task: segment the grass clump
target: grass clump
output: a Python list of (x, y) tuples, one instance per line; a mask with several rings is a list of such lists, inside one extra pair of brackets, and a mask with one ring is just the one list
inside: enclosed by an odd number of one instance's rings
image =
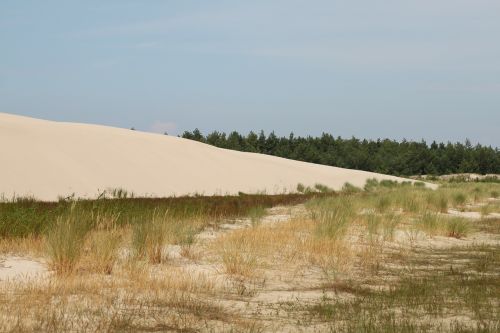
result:
[(364, 190), (368, 192), (370, 192), (375, 190), (378, 188), (379, 184), (378, 180), (375, 178), (369, 178), (371, 179), (367, 179), (366, 184), (365, 182)]
[(446, 221), (446, 233), (448, 237), (453, 237), (459, 239), (467, 236), (470, 231), (470, 224), (466, 219), (460, 218), (453, 218)]
[(121, 234), (116, 230), (99, 230), (89, 233), (89, 249), (87, 255), (88, 257), (85, 265), (86, 269), (94, 273), (111, 274), (118, 256), (118, 249), (122, 240)]
[(447, 213), (449, 204), (448, 197), (444, 194), (442, 194), (438, 196), (438, 199), (436, 205), (440, 213)]
[(442, 218), (436, 213), (432, 213), (428, 212), (424, 214), (424, 215), (417, 219), (416, 223), (417, 229), (421, 230), (431, 236), (437, 235), (439, 233), (439, 229), (442, 228), (443, 224)]
[(389, 196), (384, 195), (380, 195), (377, 199), (375, 204), (376, 210), (380, 213), (385, 213), (391, 206), (391, 200), (389, 197)]
[(343, 237), (348, 227), (352, 222), (355, 215), (355, 211), (352, 199), (349, 197), (340, 197), (338, 198), (334, 198), (327, 200), (323, 200), (320, 204), (313, 208), (312, 215), (313, 219), (317, 221), (316, 234), (321, 237), (326, 237), (332, 239), (339, 239)]
[(143, 259), (147, 259), (150, 263), (155, 264), (161, 263), (163, 258), (162, 254), (164, 246), (167, 240), (168, 216), (166, 213), (162, 214), (155, 210), (150, 221), (139, 222), (134, 225), (133, 230), (132, 246), (133, 246), (135, 257)]
[(466, 219), (457, 217), (452, 218), (440, 216), (439, 214), (435, 213), (426, 213), (417, 220), (417, 228), (423, 231), (431, 236), (440, 235), (449, 237), (460, 238), (467, 236), (470, 231), (470, 224)]
[(366, 226), (369, 238), (372, 242), (378, 234), (379, 232), (379, 228), (381, 224), (381, 216), (379, 216), (375, 214), (368, 214), (365, 218), (366, 222)]
[(396, 187), (400, 184), (396, 181), (385, 179), (384, 179), (380, 181), (380, 185), (381, 187), (392, 188)]
[[(114, 188), (108, 190), (110, 197), (116, 199), (122, 199), (133, 198), (134, 196), (135, 195), (131, 192), (128, 192), (128, 191), (122, 188)], [(104, 192), (103, 195), (104, 197), (106, 194), (106, 192)]]
[(49, 258), (49, 266), (55, 271), (57, 275), (68, 275), (74, 272), (76, 266), (81, 256), (85, 238), (90, 228), (88, 221), (81, 218), (80, 218), (76, 212), (66, 217), (60, 217), (49, 229), (45, 237), (45, 241)]
[(487, 217), (492, 211), (492, 206), (488, 205), (490, 204), (486, 204), (480, 207), (480, 213), (482, 217)]
[(248, 215), (251, 221), (252, 226), (256, 226), (259, 225), (263, 217), (265, 216), (266, 212), (265, 208), (260, 206), (256, 206), (258, 207), (253, 207), (249, 210)]
[(467, 196), (462, 192), (458, 192), (453, 195), (453, 204), (456, 206), (460, 206), (464, 205), (467, 201)]
[(347, 182), (343, 185), (342, 190), (342, 192), (348, 194), (352, 194), (357, 193), (362, 191), (360, 188), (355, 186), (348, 182)]
[(438, 192), (430, 192), (428, 193), (426, 198), (429, 209), (430, 208), (438, 212), (445, 213), (448, 211), (449, 203), (449, 201), (447, 193), (446, 193), (442, 191)]
[(217, 251), (219, 254), (226, 273), (231, 275), (235, 275), (243, 277), (251, 277), (255, 276), (258, 265), (258, 256), (256, 246), (257, 246), (252, 237), (248, 237), (249, 233), (243, 231), (241, 232), (237, 232), (231, 235), (228, 235), (220, 239), (217, 245)]
[(334, 190), (325, 185), (317, 183), (314, 186), (314, 187), (318, 192), (323, 193), (330, 193), (334, 192)]
[(393, 240), (395, 231), (397, 226), (401, 223), (401, 217), (400, 215), (392, 214), (388, 214), (386, 217), (385, 215), (383, 221), (382, 219), (383, 234), (384, 240)]

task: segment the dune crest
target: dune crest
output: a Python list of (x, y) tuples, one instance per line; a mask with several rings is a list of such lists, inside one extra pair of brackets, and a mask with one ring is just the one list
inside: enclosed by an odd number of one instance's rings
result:
[(298, 182), (310, 187), (317, 183), (339, 190), (347, 181), (356, 186), (363, 186), (368, 178), (403, 180), (402, 178), (367, 172), (313, 164), (260, 154), (232, 151), (185, 139), (176, 137), (97, 125), (56, 122), (0, 113), (0, 194), (7, 198), (30, 195), (41, 200), (51, 201), (74, 193), (76, 197), (94, 198), (105, 189), (120, 188), (133, 192), (137, 196), (154, 196), (158, 197), (187, 195), (196, 193), (205, 195), (265, 192), (269, 194), (295, 191)]

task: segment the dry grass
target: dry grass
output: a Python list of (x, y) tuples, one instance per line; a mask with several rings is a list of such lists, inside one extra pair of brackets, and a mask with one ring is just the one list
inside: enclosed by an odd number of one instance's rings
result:
[(92, 231), (88, 237), (86, 250), (87, 250), (82, 259), (82, 263), (80, 264), (81, 270), (85, 270), (96, 273), (105, 274), (111, 274), (118, 258), (118, 251), (122, 242), (123, 234), (124, 233), (116, 229), (110, 230), (100, 230)]
[[(197, 214), (172, 214), (154, 207), (132, 218), (119, 211), (75, 210), (74, 215), (64, 214), (46, 230), (45, 237), (30, 236), (20, 239), (7, 238), (0, 241), (2, 252), (45, 253), (58, 277), (29, 283), (0, 282), (0, 331), (32, 332), (45, 331), (120, 332), (125, 331), (231, 332), (290, 331), (413, 331), (473, 331), (476, 324), (485, 332), (494, 332), (498, 327), (499, 267), (495, 235), (487, 239), (494, 245), (465, 248), (459, 244), (471, 244), (469, 237), (480, 227), (483, 236), (498, 233), (498, 222), (491, 218), (472, 224), (467, 220), (448, 216), (445, 212), (449, 207), (465, 210), (480, 209), (472, 203), (483, 203), (498, 186), (489, 184), (447, 184), (434, 192), (415, 186), (371, 182), (366, 193), (346, 186), (346, 193), (310, 201), (305, 211), (285, 221), (262, 218), (266, 212), (259, 203), (247, 212), (248, 220), (236, 223), (231, 229), (223, 229), (220, 218)], [(214, 238), (197, 238), (197, 233), (206, 228), (213, 228)], [(420, 235), (417, 242), (400, 236), (406, 232)], [(167, 258), (165, 250), (176, 248), (180, 255)], [(455, 327), (446, 323), (450, 317), (458, 318)], [(90, 229), (80, 225), (88, 216), (90, 221)], [(495, 210), (497, 203), (490, 201), (488, 211)], [(448, 243), (458, 246), (439, 248)]]
[(71, 215), (65, 218), (59, 218), (53, 226), (48, 231), (45, 239), (50, 267), (59, 275), (65, 275), (73, 273), (77, 263), (80, 259), (84, 245), (85, 238), (90, 228), (86, 221), (74, 217)]
[(94, 276), (74, 276), (70, 278), (54, 280), (46, 284), (4, 285), (1, 294), (10, 296), (0, 300), (0, 331), (33, 332), (77, 331), (82, 332), (136, 331), (161, 331), (165, 330), (186, 331), (197, 331), (207, 325), (216, 325), (218, 321), (223, 324), (232, 322), (234, 318), (215, 302), (206, 300), (193, 294), (206, 295), (214, 292), (214, 285), (209, 279), (199, 274), (191, 274), (181, 269), (171, 268), (157, 276), (152, 276), (144, 271), (140, 274), (135, 274), (132, 280), (130, 275), (119, 275), (110, 280)]
[(156, 211), (154, 211), (150, 220), (135, 224), (133, 228), (133, 233), (132, 244), (135, 257), (142, 259), (147, 259), (150, 263), (155, 264), (161, 263), (163, 259), (163, 249), (165, 244), (166, 244), (168, 225), (170, 219), (167, 214), (162, 214)]
[(276, 268), (285, 265), (319, 267), (327, 276), (332, 276), (347, 269), (349, 261), (353, 254), (348, 242), (343, 240), (346, 230), (341, 233), (337, 231), (332, 231), (333, 226), (328, 226), (329, 234), (321, 236), (322, 223), (334, 223), (331, 216), (322, 215), (322, 219), (299, 218), (286, 222), (282, 222), (277, 225), (261, 225), (248, 229), (237, 230), (221, 237), (214, 243), (212, 248), (220, 257), (226, 273), (246, 277), (262, 276), (264, 268)]
[(7, 255), (25, 255), (39, 257), (45, 253), (46, 249), (43, 237), (37, 236), (28, 236), (20, 238), (0, 238), (0, 254)]

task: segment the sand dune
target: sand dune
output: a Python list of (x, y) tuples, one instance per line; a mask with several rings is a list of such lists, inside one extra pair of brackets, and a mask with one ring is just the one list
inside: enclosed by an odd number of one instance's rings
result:
[(77, 197), (94, 197), (104, 190), (111, 188), (122, 188), (133, 192), (137, 196), (176, 196), (196, 193), (208, 195), (217, 194), (235, 194), (240, 191), (247, 193), (257, 192), (278, 193), (285, 191), (294, 191), (298, 183), (309, 185), (320, 183), (335, 189), (341, 188), (346, 181), (361, 187), (368, 178), (401, 180), (400, 178), (373, 173), (312, 164), (259, 154), (231, 151), (176, 137), (96, 125), (56, 122), (0, 113), (0, 193), (6, 198), (30, 195), (41, 200), (57, 200), (59, 196), (67, 196), (74, 193)]

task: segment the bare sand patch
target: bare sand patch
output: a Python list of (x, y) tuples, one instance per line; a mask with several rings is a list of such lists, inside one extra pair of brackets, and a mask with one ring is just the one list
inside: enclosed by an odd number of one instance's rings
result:
[(92, 198), (103, 194), (106, 190), (120, 188), (139, 196), (165, 197), (197, 194), (212, 195), (216, 194), (261, 193), (273, 194), (295, 191), (298, 183), (313, 187), (317, 182), (338, 191), (347, 181), (361, 188), (369, 178), (404, 181), (397, 177), (295, 161), (267, 155), (227, 150), (182, 138), (96, 125), (56, 122), (0, 113), (0, 141), (2, 145), (0, 181), (0, 195), (7, 199), (17, 196), (33, 196), (38, 199), (52, 201), (68, 196)]
[(45, 264), (42, 260), (36, 260), (24, 257), (12, 256), (8, 256), (0, 259), (0, 281), (31, 281), (47, 277), (49, 273)]

